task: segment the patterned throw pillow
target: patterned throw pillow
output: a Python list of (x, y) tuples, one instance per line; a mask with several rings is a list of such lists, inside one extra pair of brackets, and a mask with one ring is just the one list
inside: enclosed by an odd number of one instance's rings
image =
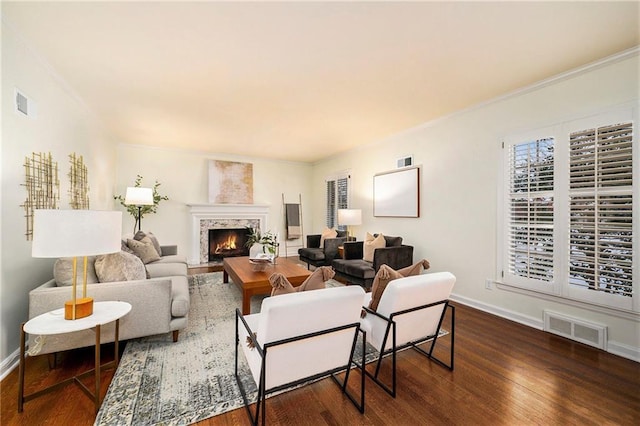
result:
[(375, 249), (380, 248), (386, 247), (386, 241), (382, 233), (379, 234), (375, 237), (369, 233), (367, 233), (363, 244), (363, 260), (373, 262), (374, 253)]
[(429, 269), (430, 265), (426, 258), (410, 266), (401, 269), (397, 271), (385, 264), (382, 264), (375, 276), (372, 285), (372, 297), (369, 306), (371, 310), (376, 311), (383, 293), (389, 283), (390, 282), (396, 279), (420, 274), (424, 270)]
[[(72, 286), (73, 262), (73, 258), (61, 258), (56, 260), (54, 267), (54, 277), (57, 286)], [(96, 258), (95, 256), (89, 256), (87, 259), (87, 284), (99, 283), (94, 266)], [(76, 284), (83, 284), (84, 262), (84, 257), (78, 257), (76, 268), (77, 273)]]
[(151, 241), (159, 256), (162, 256), (162, 252), (161, 247), (157, 239), (154, 235), (154, 234), (150, 232), (139, 231), (135, 234), (133, 239), (137, 241), (141, 241), (145, 238), (147, 238)]
[(95, 268), (97, 276), (100, 282), (129, 281), (146, 279), (146, 271), (141, 259), (134, 255), (121, 251), (112, 254), (97, 256), (95, 263)]
[(131, 250), (133, 250), (134, 254), (141, 259), (144, 264), (156, 261), (160, 259), (159, 255), (150, 239), (149, 240), (147, 236), (140, 241), (129, 239), (127, 240), (127, 244)]

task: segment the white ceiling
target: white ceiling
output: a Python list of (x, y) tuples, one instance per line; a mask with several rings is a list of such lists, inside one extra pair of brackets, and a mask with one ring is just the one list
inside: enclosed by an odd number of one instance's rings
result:
[(222, 2), (2, 2), (3, 20), (32, 46), (80, 96), (120, 142), (312, 162), (359, 145), (377, 141), (401, 131), (640, 44), (639, 2), (320, 2), (256, 3)]

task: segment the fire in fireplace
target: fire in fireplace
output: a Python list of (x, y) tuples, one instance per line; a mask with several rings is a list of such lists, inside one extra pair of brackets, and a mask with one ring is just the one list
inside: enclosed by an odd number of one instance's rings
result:
[(221, 260), (226, 257), (243, 256), (249, 256), (249, 248), (245, 246), (248, 239), (248, 229), (244, 228), (238, 229), (209, 229), (208, 233), (209, 243), (209, 261), (216, 261)]

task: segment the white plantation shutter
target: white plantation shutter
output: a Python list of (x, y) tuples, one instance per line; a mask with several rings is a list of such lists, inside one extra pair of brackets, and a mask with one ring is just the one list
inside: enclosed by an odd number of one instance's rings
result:
[(639, 154), (634, 136), (634, 123), (639, 113), (638, 109), (619, 109), (507, 138), (504, 147), (503, 184), (498, 273), (502, 284), (574, 301), (622, 311), (640, 312), (640, 279), (636, 256), (640, 245), (640, 191)]
[(569, 245), (569, 284), (596, 291), (626, 296), (633, 296), (633, 231), (632, 227), (633, 211), (633, 159), (632, 152), (633, 130), (631, 122), (572, 132), (569, 137), (569, 202), (570, 222)]
[(551, 282), (554, 278), (554, 140), (550, 137), (512, 145), (509, 150), (509, 174), (508, 229), (507, 233), (508, 243), (508, 274), (524, 281), (529, 280)]
[(326, 226), (329, 228), (338, 228), (337, 219), (337, 210), (340, 209), (348, 208), (348, 182), (349, 176), (340, 176), (342, 177), (333, 178), (326, 181), (326, 198), (327, 202), (326, 207)]
[(327, 180), (326, 183), (326, 227), (330, 228), (334, 227), (336, 220), (336, 182), (335, 180)]

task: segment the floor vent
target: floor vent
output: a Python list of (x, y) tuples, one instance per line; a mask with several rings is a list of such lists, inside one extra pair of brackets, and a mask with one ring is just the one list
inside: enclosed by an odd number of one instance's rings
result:
[(543, 314), (544, 318), (544, 330), (576, 341), (602, 349), (607, 351), (607, 330), (606, 326), (585, 321), (553, 312), (545, 310)]

